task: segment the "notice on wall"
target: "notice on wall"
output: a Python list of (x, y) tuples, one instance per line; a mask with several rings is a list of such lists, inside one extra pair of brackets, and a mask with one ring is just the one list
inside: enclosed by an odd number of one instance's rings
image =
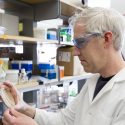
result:
[(69, 62), (70, 62), (71, 54), (71, 52), (67, 52), (59, 51), (58, 56), (58, 61)]

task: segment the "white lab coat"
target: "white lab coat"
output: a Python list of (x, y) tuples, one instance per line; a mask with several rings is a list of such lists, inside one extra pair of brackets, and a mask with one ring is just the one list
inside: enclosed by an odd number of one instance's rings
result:
[(125, 125), (125, 68), (124, 68), (111, 79), (102, 89), (97, 95), (93, 101), (93, 95), (97, 81), (99, 77), (99, 74), (97, 74), (88, 79), (84, 86), (83, 87), (80, 93), (71, 104), (66, 108), (62, 110), (58, 113), (49, 113), (43, 110), (37, 109), (36, 110), (35, 120), (36, 120), (39, 125)]

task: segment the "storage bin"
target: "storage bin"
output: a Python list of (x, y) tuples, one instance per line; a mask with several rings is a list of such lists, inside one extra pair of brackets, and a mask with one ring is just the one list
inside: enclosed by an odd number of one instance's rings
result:
[(12, 82), (13, 85), (14, 83), (14, 85), (18, 83), (18, 76), (19, 70), (6, 70), (6, 75), (5, 80), (8, 81)]
[(41, 72), (41, 76), (49, 79), (55, 79), (56, 77), (56, 73), (54, 64), (46, 63), (40, 63), (39, 65), (38, 63), (38, 68), (39, 68)]
[(54, 67), (55, 69), (54, 64), (46, 63), (40, 63), (39, 65), (38, 63), (38, 67), (41, 71), (41, 69), (54, 69)]
[(56, 31), (47, 31), (47, 39), (56, 40), (57, 40), (57, 36)]
[(55, 69), (44, 69), (46, 70), (41, 70), (41, 76), (49, 79), (55, 79), (56, 78), (56, 74)]
[(32, 74), (33, 64), (31, 60), (30, 61), (28, 60), (22, 60), (24, 61), (20, 60), (22, 61), (18, 60), (14, 60), (16, 61), (11, 61), (11, 67), (12, 69), (16, 69), (20, 70), (24, 68), (26, 71), (28, 78), (30, 78)]

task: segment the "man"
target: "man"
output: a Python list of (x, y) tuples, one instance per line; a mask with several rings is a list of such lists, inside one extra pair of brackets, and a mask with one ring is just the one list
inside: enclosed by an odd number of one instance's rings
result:
[(74, 29), (74, 55), (79, 57), (80, 61), (83, 66), (86, 72), (96, 73), (91, 78), (87, 80), (80, 93), (71, 104), (64, 109), (57, 113), (53, 113), (47, 112), (43, 110), (38, 109), (34, 109), (27, 105), (22, 101), (20, 101), (20, 98), (17, 93), (15, 88), (9, 83), (5, 83), (0, 87), (5, 87), (11, 90), (12, 94), (14, 98), (17, 103), (15, 109), (10, 109), (6, 110), (3, 117), (3, 121), (4, 125), (24, 125), (24, 120), (26, 125), (37, 125), (35, 124), (42, 125), (125, 125), (125, 63), (122, 57), (121, 52), (124, 40), (125, 28), (125, 20), (123, 16), (116, 11), (112, 9), (96, 8), (87, 8), (81, 12), (77, 13), (70, 19), (70, 23)]

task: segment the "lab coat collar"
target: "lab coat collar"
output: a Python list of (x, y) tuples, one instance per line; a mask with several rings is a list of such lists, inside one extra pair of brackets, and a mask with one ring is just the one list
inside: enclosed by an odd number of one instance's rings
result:
[(112, 76), (112, 79), (108, 81), (108, 82), (100, 91), (94, 99), (93, 101), (93, 95), (95, 90), (96, 84), (100, 76), (100, 74), (96, 74), (93, 76), (87, 81), (89, 94), (89, 98), (90, 104), (92, 103), (93, 104), (95, 102), (103, 95), (107, 92), (110, 91), (115, 83), (120, 83), (121, 81), (125, 81), (125, 68), (121, 69), (113, 78)]
[(114, 77), (115, 78), (115, 82), (120, 82), (125, 80), (125, 67), (119, 71)]

